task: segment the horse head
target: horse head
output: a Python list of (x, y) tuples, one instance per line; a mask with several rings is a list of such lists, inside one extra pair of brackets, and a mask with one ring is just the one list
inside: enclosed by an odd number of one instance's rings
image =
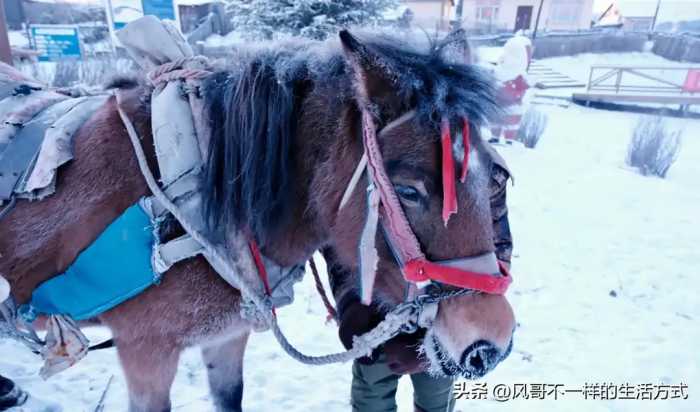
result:
[[(342, 33), (341, 40), (353, 79), (355, 107), (347, 109), (345, 123), (350, 145), (329, 162), (337, 170), (352, 170), (363, 152), (361, 111), (363, 107), (371, 111), (386, 172), (405, 216), (427, 261), (445, 262), (472, 257), (481, 257), (481, 272), (498, 273), (494, 249), (489, 187), (491, 160), (478, 133), (478, 125), (496, 110), (488, 80), (478, 69), (449, 60), (450, 39), (432, 44), (426, 53), (398, 52), (396, 47), (385, 43), (364, 43), (348, 33)], [(434, 372), (476, 378), (487, 373), (510, 353), (514, 325), (514, 313), (504, 295), (474, 292), (441, 301), (436, 319), (426, 335), (422, 348)], [(358, 247), (367, 216), (367, 180), (365, 176), (336, 216), (328, 216), (331, 241), (339, 260), (352, 269), (354, 273), (361, 274), (362, 247)], [(385, 222), (383, 229), (377, 232), (378, 268), (372, 298), (388, 309), (404, 301), (409, 290), (405, 270)], [(445, 170), (442, 140), (446, 132), (459, 137), (464, 137), (466, 127), (468, 143), (456, 138), (450, 148), (454, 161), (453, 176), (465, 176), (455, 184), (456, 211), (445, 216)], [(454, 286), (433, 282), (443, 291), (455, 290)], [(335, 193), (330, 205), (336, 205), (339, 191)], [(460, 170), (461, 165), (467, 165), (468, 171)]]

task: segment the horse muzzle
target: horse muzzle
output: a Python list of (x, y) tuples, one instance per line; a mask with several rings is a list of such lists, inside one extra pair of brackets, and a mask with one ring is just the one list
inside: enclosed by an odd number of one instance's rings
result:
[(439, 372), (443, 375), (453, 377), (460, 376), (466, 379), (479, 379), (495, 369), (497, 365), (508, 357), (512, 349), (513, 342), (512, 339), (506, 348), (502, 350), (492, 343), (485, 340), (475, 342), (465, 349), (458, 361), (453, 358), (443, 346), (435, 335), (432, 335), (429, 342), (424, 343), (425, 352), (430, 360), (433, 367), (433, 372)]

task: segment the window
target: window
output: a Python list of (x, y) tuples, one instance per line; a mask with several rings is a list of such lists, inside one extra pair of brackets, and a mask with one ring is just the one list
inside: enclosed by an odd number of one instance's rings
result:
[(495, 6), (484, 6), (476, 8), (476, 20), (479, 22), (495, 22), (498, 18), (499, 7)]
[(574, 24), (578, 22), (580, 16), (581, 2), (576, 0), (553, 0), (550, 8), (549, 19), (551, 23), (558, 24)]

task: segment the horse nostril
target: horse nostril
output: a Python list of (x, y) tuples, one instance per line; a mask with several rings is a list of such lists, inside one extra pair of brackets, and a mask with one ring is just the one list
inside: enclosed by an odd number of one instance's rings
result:
[(485, 369), (484, 363), (481, 357), (481, 354), (477, 352), (474, 356), (470, 357), (469, 362), (470, 366), (475, 370), (481, 370)]
[(496, 366), (501, 358), (501, 353), (492, 343), (482, 340), (474, 343), (465, 350), (462, 355), (460, 364), (464, 372), (465, 377), (473, 379), (482, 377)]

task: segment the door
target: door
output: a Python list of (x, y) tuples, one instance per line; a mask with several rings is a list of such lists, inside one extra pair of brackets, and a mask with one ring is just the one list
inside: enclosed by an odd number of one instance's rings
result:
[(532, 16), (533, 10), (533, 6), (518, 6), (517, 11), (514, 31), (530, 29), (531, 25)]

